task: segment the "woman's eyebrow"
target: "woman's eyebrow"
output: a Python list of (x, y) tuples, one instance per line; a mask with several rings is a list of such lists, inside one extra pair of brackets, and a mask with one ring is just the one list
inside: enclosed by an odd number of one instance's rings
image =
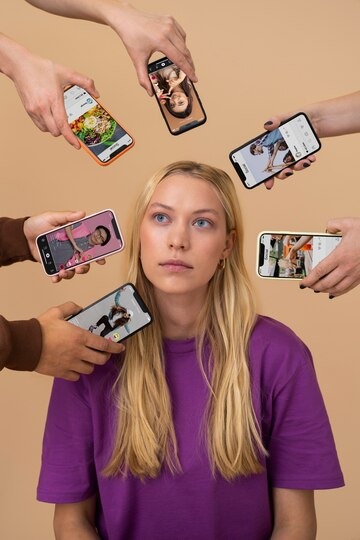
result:
[[(219, 212), (213, 208), (203, 208), (195, 210), (191, 213), (198, 215), (196, 214), (210, 213), (218, 217), (219, 213)], [(154, 207), (158, 207), (171, 211), (176, 210), (172, 207), (168, 205), (158, 202), (154, 202), (149, 206), (149, 210), (150, 209)]]

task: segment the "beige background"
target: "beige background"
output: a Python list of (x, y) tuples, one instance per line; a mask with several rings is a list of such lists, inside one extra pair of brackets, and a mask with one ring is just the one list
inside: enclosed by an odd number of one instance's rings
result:
[[(83, 209), (90, 213), (109, 207), (114, 208), (125, 233), (131, 219), (134, 200), (149, 175), (160, 166), (178, 159), (194, 159), (218, 166), (230, 173), (237, 184), (245, 219), (247, 261), (259, 299), (259, 310), (288, 324), (303, 338), (313, 351), (318, 375), (331, 420), (347, 485), (343, 489), (319, 492), (316, 497), (320, 540), (359, 540), (360, 443), (358, 413), (360, 409), (359, 316), (360, 288), (340, 298), (329, 301), (327, 296), (299, 290), (297, 284), (256, 279), (254, 273), (256, 236), (262, 230), (324, 231), (328, 218), (360, 214), (359, 204), (358, 135), (325, 140), (316, 165), (286, 181), (279, 182), (270, 193), (263, 186), (249, 192), (239, 184), (228, 159), (228, 152), (256, 134), (271, 114), (291, 110), (307, 103), (351, 92), (359, 88), (359, 0), (304, 0), (300, 3), (262, 0), (251, 2), (228, 0), (212, 4), (203, 0), (185, 0), (172, 6), (165, 0), (151, 1), (151, 11), (167, 13), (170, 9), (186, 30), (199, 77), (198, 89), (208, 116), (208, 123), (176, 138), (169, 134), (157, 106), (138, 85), (132, 65), (118, 37), (110, 29), (89, 23), (63, 19), (36, 10), (21, 0), (0, 3), (1, 31), (22, 42), (35, 52), (70, 66), (94, 78), (104, 104), (136, 138), (135, 147), (107, 168), (101, 168), (83, 151), (76, 152), (64, 141), (39, 132), (24, 111), (12, 83), (1, 75), (0, 82), (1, 214), (15, 217), (39, 213), (46, 210)], [(34, 374), (5, 371), (0, 374), (0, 537), (7, 540), (46, 540), (52, 537), (52, 506), (35, 502), (35, 495), (40, 459), (42, 433), (52, 379)], [(106, 267), (94, 265), (88, 275), (55, 285), (46, 278), (40, 266), (29, 262), (1, 269), (0, 295), (1, 313), (10, 319), (28, 318), (70, 298), (83, 306), (121, 284), (125, 271), (126, 252), (109, 258)], [(148, 10), (150, 2), (138, 0), (137, 7)]]

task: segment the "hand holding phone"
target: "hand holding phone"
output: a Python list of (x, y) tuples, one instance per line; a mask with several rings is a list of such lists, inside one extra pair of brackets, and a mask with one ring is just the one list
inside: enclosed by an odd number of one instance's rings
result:
[(134, 145), (134, 140), (103, 106), (97, 101), (85, 90), (77, 85), (73, 85), (64, 91), (64, 102), (69, 124), (73, 132), (78, 138), (81, 144), (95, 160), (99, 164), (104, 166), (108, 165)]
[(177, 135), (206, 123), (206, 115), (198, 95), (194, 86), (190, 81), (186, 74), (174, 64), (166, 56), (157, 61), (153, 62), (148, 65), (148, 71), (156, 99), (163, 117), (169, 130), (172, 135)]
[(257, 248), (257, 263), (256, 270), (259, 277), (268, 278), (297, 279), (302, 279), (308, 275), (316, 265), (328, 255), (341, 242), (341, 236), (333, 234), (286, 232), (263, 232), (259, 234)]
[(305, 113), (299, 113), (284, 122), (275, 130), (262, 133), (229, 153), (229, 158), (243, 184), (246, 188), (251, 189), (277, 175), (286, 168), (293, 165), (321, 149), (321, 143)]
[(88, 330), (92, 333), (106, 338), (116, 342), (122, 341), (147, 326), (152, 322), (152, 317), (147, 307), (133, 284), (126, 283), (68, 319), (68, 321), (75, 325)]
[(108, 209), (79, 220), (57, 228), (42, 234), (36, 238), (36, 244), (45, 273), (50, 276), (56, 276), (62, 271), (67, 271), (85, 264), (98, 260), (122, 250), (124, 247), (124, 242), (120, 228), (113, 211)]

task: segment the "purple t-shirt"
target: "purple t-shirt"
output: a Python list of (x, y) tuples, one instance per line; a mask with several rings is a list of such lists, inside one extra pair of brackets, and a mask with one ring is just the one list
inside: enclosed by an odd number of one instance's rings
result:
[(55, 379), (50, 403), (44, 438), (42, 465), (38, 488), (38, 499), (45, 502), (60, 503), (80, 502), (98, 493), (97, 527), (102, 540), (268, 540), (272, 531), (271, 488), (308, 489), (336, 488), (344, 485), (328, 418), (317, 382), (311, 356), (307, 348), (292, 331), (280, 323), (266, 317), (259, 317), (251, 337), (249, 354), (254, 408), (261, 427), (263, 442), (269, 453), (263, 473), (229, 482), (219, 475), (212, 477), (202, 430), (203, 415), (209, 392), (198, 365), (194, 340), (165, 341), (166, 373), (173, 404), (173, 416), (177, 437), (182, 473), (174, 475), (165, 471), (157, 478), (143, 482), (133, 477), (105, 479), (101, 473), (110, 456), (116, 419), (111, 390), (117, 371), (116, 362), (111, 360), (105, 366), (96, 368), (92, 375), (82, 377), (77, 383)]

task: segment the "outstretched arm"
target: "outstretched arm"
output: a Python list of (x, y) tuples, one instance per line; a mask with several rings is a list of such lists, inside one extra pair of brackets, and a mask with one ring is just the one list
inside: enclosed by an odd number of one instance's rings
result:
[[(319, 138), (338, 136), (360, 132), (360, 90), (356, 92), (304, 106), (294, 111), (280, 114), (269, 119), (264, 125), (265, 129), (272, 131), (278, 128), (280, 123), (299, 112), (304, 112), (309, 118)], [(304, 160), (302, 160), (293, 167), (284, 169), (277, 177), (284, 180), (293, 170), (297, 171), (302, 170), (315, 161), (315, 156), (309, 156)], [(269, 190), (274, 185), (274, 179), (271, 179), (264, 183)]]
[(61, 16), (87, 20), (110, 26), (120, 37), (134, 65), (140, 85), (146, 89), (149, 95), (153, 94), (147, 71), (147, 64), (150, 57), (155, 51), (159, 51), (168, 57), (196, 83), (194, 64), (189, 50), (186, 45), (186, 34), (180, 24), (172, 17), (168, 15), (158, 15), (142, 12), (134, 8), (129, 3), (116, 0), (26, 0), (31, 4), (39, 8)]
[(38, 56), (32, 53), (24, 47), (0, 33), (0, 71), (10, 78), (15, 86), (26, 111), (37, 127), (44, 132), (49, 132), (56, 137), (62, 135), (74, 148), (79, 149), (80, 143), (69, 127), (64, 106), (63, 91), (66, 86), (74, 84), (81, 86), (95, 97), (99, 96), (92, 80), (64, 66), (56, 64), (49, 60)]

